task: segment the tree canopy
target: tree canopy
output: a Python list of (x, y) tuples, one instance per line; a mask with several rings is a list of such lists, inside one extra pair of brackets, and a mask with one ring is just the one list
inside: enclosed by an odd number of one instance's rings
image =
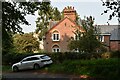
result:
[(38, 10), (38, 13), (39, 17), (37, 19), (36, 24), (37, 30), (36, 28), (36, 33), (39, 33), (39, 37), (40, 41), (42, 38), (48, 30), (49, 23), (51, 20), (56, 21), (60, 20), (61, 18), (61, 14), (57, 8), (55, 7), (53, 8), (50, 3), (51, 2), (42, 2), (41, 10)]
[(23, 34), (15, 34), (13, 37), (13, 50), (19, 53), (27, 52), (31, 52), (38, 51), (39, 47), (39, 41), (38, 43), (37, 38), (33, 37), (33, 33), (27, 33)]
[[(29, 25), (30, 25), (28, 21), (26, 20), (25, 16), (28, 15), (34, 15), (35, 11), (39, 10), (37, 9), (42, 10), (44, 10), (42, 11), (47, 12), (48, 9), (47, 9), (45, 5), (42, 4), (42, 2), (33, 2), (35, 1), (29, 2), (24, 2), (14, 1), (15, 0), (11, 1), (5, 2), (7, 1), (2, 2), (2, 49), (3, 53), (6, 52), (10, 51), (9, 50), (12, 46), (12, 38), (11, 38), (13, 34), (18, 33), (23, 33), (20, 24)], [(24, 1), (26, 0), (21, 0)], [(43, 7), (44, 5), (44, 9)]]
[(37, 2), (11, 2), (7, 1), (9, 2), (2, 2), (2, 23), (3, 29), (2, 27), (3, 31), (5, 31), (11, 33), (22, 32), (22, 27), (21, 29), (20, 24), (31, 25), (29, 23), (25, 18), (25, 17), (27, 14), (31, 14), (34, 15), (34, 12), (38, 9), (40, 8), (37, 6), (41, 4)]
[(89, 52), (87, 53), (95, 52), (98, 47), (99, 49), (100, 45), (100, 41), (95, 37), (98, 36), (98, 32), (93, 25), (94, 21), (94, 17), (93, 19), (90, 15), (90, 17), (85, 18), (87, 19), (82, 20), (82, 26), (84, 30), (84, 32), (80, 32), (78, 29), (75, 33), (76, 34), (78, 38), (76, 40), (72, 40), (69, 44), (70, 45), (68, 45), (71, 50), (76, 49), (76, 47), (79, 51), (84, 52)]
[(105, 0), (107, 1), (100, 0), (102, 1), (102, 5), (107, 7), (106, 11), (105, 9), (104, 12), (103, 11), (102, 15), (105, 13), (109, 13), (109, 19), (107, 20), (111, 20), (113, 17), (117, 17), (119, 24), (120, 22), (120, 1), (118, 0)]

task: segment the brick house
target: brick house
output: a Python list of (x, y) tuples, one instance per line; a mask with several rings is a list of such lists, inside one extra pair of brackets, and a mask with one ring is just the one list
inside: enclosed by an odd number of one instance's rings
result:
[[(67, 8), (65, 7), (63, 11), (64, 15), (64, 18), (62, 20), (58, 21), (50, 21), (49, 28), (49, 29), (46, 34), (44, 40), (44, 50), (47, 52), (69, 52), (68, 46), (67, 46), (69, 42), (71, 39), (75, 39), (75, 37), (76, 37), (74, 33), (77, 30), (75, 29), (79, 29), (82, 33), (84, 31), (81, 26), (77, 25), (75, 21), (76, 21), (76, 10), (74, 10), (74, 7), (67, 7)], [(101, 42), (103, 42), (108, 50), (120, 50), (120, 27), (117, 25), (97, 25), (96, 27), (100, 29), (101, 33), (100, 35), (101, 35), (99, 39), (100, 39)]]
[(101, 35), (100, 33), (101, 38), (100, 36), (100, 41), (103, 42), (108, 50), (109, 51), (115, 51), (119, 50), (120, 52), (120, 25), (97, 25), (96, 27), (100, 29)]
[(83, 31), (81, 27), (78, 25), (77, 25), (75, 21), (76, 21), (76, 10), (74, 10), (74, 7), (67, 7), (67, 8), (65, 7), (63, 11), (64, 13), (64, 18), (62, 20), (58, 21), (51, 21), (50, 24), (49, 29), (45, 36), (44, 43), (44, 50), (48, 52), (68, 52), (69, 50), (67, 46), (70, 40), (74, 38), (75, 36), (74, 31), (76, 31), (76, 29), (80, 29), (78, 30)]

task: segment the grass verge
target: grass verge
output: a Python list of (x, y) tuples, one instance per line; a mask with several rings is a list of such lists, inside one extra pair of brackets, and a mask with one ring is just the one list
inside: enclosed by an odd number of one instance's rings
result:
[(11, 66), (7, 65), (2, 65), (2, 72), (6, 72), (11, 71)]
[(97, 59), (93, 60), (67, 60), (61, 63), (59, 63), (55, 64), (55, 63), (49, 66), (50, 67), (46, 67), (43, 69), (49, 72), (56, 73), (64, 73), (68, 74), (83, 75), (87, 75), (91, 77), (102, 78), (106, 78), (110, 80), (117, 80), (119, 79), (118, 75), (119, 77), (120, 69), (120, 59), (116, 58), (117, 59), (99, 59), (95, 60)]

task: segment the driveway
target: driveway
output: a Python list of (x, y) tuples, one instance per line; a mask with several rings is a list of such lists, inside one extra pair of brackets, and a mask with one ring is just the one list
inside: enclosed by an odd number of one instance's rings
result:
[(27, 71), (13, 72), (4, 72), (2, 75), (2, 80), (80, 80), (80, 77), (78, 76), (73, 75), (61, 74), (56, 74), (45, 72), (30, 70), (31, 71)]

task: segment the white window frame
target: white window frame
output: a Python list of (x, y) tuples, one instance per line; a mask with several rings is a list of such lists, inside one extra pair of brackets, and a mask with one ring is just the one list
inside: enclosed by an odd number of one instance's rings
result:
[[(52, 52), (56, 52), (60, 52), (60, 48), (52, 48)], [(58, 50), (59, 51), (57, 51), (57, 50)]]
[(99, 41), (100, 40), (102, 42), (104, 42), (104, 35), (100, 35)]
[(60, 40), (60, 36), (59, 33), (53, 33), (52, 36), (52, 40), (55, 41), (59, 41)]
[(73, 51), (78, 53), (79, 51), (79, 49), (77, 48)]

